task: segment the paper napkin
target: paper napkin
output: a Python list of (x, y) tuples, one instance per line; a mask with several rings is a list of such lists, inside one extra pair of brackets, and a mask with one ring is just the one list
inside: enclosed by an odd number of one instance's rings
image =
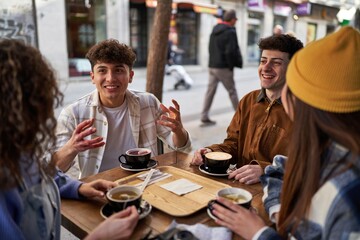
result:
[(161, 187), (178, 195), (183, 195), (185, 194), (196, 190), (202, 188), (202, 186), (194, 183), (186, 179), (177, 179), (179, 180), (172, 181), (172, 182), (160, 185), (160, 187)]
[[(150, 185), (154, 183), (158, 182), (167, 178), (173, 175), (169, 173), (162, 172), (158, 169), (156, 169), (151, 177), (149, 182), (148, 185)], [(138, 176), (138, 178), (142, 180), (145, 180), (146, 176), (147, 176), (148, 172), (145, 173)], [(141, 183), (134, 185), (137, 186), (137, 187), (142, 185), (142, 181)]]

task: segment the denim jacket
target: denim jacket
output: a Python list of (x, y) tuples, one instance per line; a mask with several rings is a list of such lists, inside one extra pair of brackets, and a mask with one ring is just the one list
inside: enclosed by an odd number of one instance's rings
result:
[[(360, 239), (360, 156), (354, 156), (349, 150), (334, 142), (333, 142), (322, 157), (327, 160), (326, 167), (322, 170), (321, 175), (323, 182), (321, 186), (313, 196), (309, 210), (309, 212), (298, 228), (292, 239), (302, 239), (306, 240), (311, 239)], [(274, 158), (273, 164), (265, 168), (265, 174), (260, 178), (264, 188), (264, 194), (263, 199), (266, 211), (272, 216), (272, 214), (279, 211), (281, 205), (280, 200), (280, 196), (285, 165), (287, 158), (279, 155)], [(281, 239), (274, 229), (266, 228), (256, 234), (258, 240), (271, 239)], [(350, 162), (355, 163), (353, 166), (345, 171), (341, 168)], [(325, 180), (324, 178), (332, 170), (334, 174), (332, 178)]]
[(60, 239), (60, 226), (61, 222), (60, 207), (60, 197), (71, 198), (75, 199), (79, 198), (78, 192), (81, 182), (70, 178), (58, 170), (54, 179), (41, 172), (37, 171), (34, 163), (31, 169), (32, 174), (27, 174), (29, 171), (23, 173), (23, 180), (19, 187), (0, 191), (0, 238), (8, 240), (16, 239)]

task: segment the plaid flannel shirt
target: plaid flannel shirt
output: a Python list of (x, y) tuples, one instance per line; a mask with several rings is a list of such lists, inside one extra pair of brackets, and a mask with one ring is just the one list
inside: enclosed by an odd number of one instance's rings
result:
[[(178, 148), (175, 147), (172, 139), (173, 134), (169, 128), (156, 124), (156, 121), (162, 113), (159, 100), (153, 94), (131, 90), (127, 90), (126, 95), (129, 111), (131, 130), (137, 147), (142, 147), (151, 149), (153, 155), (158, 155), (157, 142), (157, 138), (159, 138), (168, 145), (169, 149), (174, 149), (182, 151), (188, 151), (191, 146), (190, 136), (188, 133), (188, 140), (184, 147)], [(56, 132), (57, 136), (56, 151), (63, 146), (71, 137), (76, 126), (83, 121), (89, 119), (95, 119), (93, 126), (98, 130), (90, 138), (101, 136), (106, 140), (109, 131), (113, 132), (118, 129), (108, 129), (108, 121), (100, 103), (98, 92), (99, 91), (95, 90), (63, 109), (58, 118), (58, 123)], [(80, 173), (79, 179), (81, 178), (98, 173), (101, 165), (102, 159), (104, 154), (105, 146), (84, 151), (79, 153), (77, 157), (79, 163)]]
[[(349, 150), (334, 142), (329, 147), (323, 156), (326, 161), (325, 166), (321, 173), (322, 179), (322, 183), (320, 187), (313, 197), (310, 205), (309, 212), (291, 239), (350, 239), (360, 239), (360, 156), (354, 156)], [(271, 215), (280, 210), (280, 196), (284, 171), (287, 158), (279, 155), (274, 158), (273, 164), (265, 168), (265, 173), (261, 178), (264, 189), (264, 195), (263, 199), (266, 211)], [(268, 227), (261, 230), (257, 233), (253, 239), (265, 240), (266, 239), (281, 239), (277, 234), (275, 230)], [(353, 164), (350, 168), (344, 170), (350, 162)], [(330, 180), (324, 177), (332, 172)]]

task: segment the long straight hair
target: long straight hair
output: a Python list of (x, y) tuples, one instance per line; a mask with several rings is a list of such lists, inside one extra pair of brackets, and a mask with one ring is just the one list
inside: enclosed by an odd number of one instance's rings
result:
[[(291, 139), (288, 150), (288, 159), (285, 170), (284, 181), (281, 198), (281, 208), (279, 216), (279, 233), (286, 239), (290, 230), (293, 233), (307, 214), (313, 196), (323, 183), (321, 180), (321, 174), (324, 167), (325, 160), (321, 157), (331, 141), (335, 141), (348, 149), (355, 154), (360, 154), (360, 127), (359, 123), (360, 115), (360, 111), (349, 113), (333, 113), (320, 110), (312, 107), (295, 97), (288, 88), (286, 99), (288, 106), (292, 108), (294, 112), (294, 119)], [(333, 176), (328, 176), (328, 179)]]

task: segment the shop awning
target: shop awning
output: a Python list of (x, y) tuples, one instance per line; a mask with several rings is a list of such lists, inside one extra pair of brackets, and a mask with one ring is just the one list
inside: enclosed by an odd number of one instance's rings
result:
[[(215, 15), (219, 14), (220, 9), (218, 5), (210, 4), (205, 3), (197, 1), (181, 0), (173, 0), (172, 8), (174, 9), (181, 8), (191, 8), (195, 11), (193, 12), (202, 13), (206, 13)], [(131, 2), (138, 3), (146, 3), (147, 8), (148, 7), (155, 8), (157, 5), (157, 0), (130, 0)]]
[(306, 2), (310, 2), (307, 0), (284, 0), (285, 2), (289, 2), (297, 4), (301, 4)]
[(218, 11), (221, 10), (218, 5), (204, 3), (195, 1), (179, 0), (173, 0), (173, 3), (177, 4), (178, 7), (180, 7), (183, 5), (187, 5), (192, 7), (194, 11), (195, 12), (202, 13), (206, 13), (215, 15), (222, 14)]

